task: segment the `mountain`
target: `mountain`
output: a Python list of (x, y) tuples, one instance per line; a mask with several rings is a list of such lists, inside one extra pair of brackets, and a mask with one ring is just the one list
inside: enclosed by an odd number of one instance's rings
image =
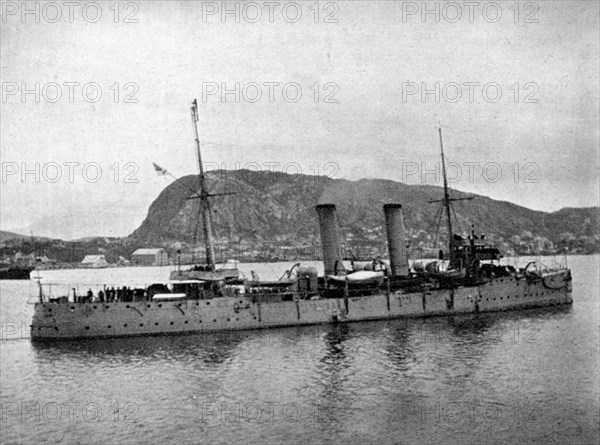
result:
[[(240, 238), (248, 240), (276, 240), (290, 237), (300, 239), (315, 235), (316, 224), (314, 206), (325, 188), (326, 183), (331, 182), (328, 178), (270, 172), (257, 172), (245, 170), (237, 171), (220, 171), (212, 172), (207, 175), (207, 184), (211, 193), (236, 193), (232, 195), (212, 197), (213, 227), (216, 238)], [(196, 229), (200, 241), (202, 232), (198, 199), (186, 199), (196, 191), (198, 183), (197, 176), (191, 175), (181, 178), (167, 187), (151, 205), (147, 217), (131, 237), (141, 240), (157, 242), (168, 241), (180, 241), (193, 242)]]
[[(238, 170), (234, 171), (221, 170), (207, 174), (207, 184), (211, 193), (236, 193), (212, 198), (213, 226), (215, 238), (227, 240), (299, 242), (318, 240), (317, 216), (314, 208), (317, 203), (335, 203), (344, 236), (351, 234), (359, 239), (369, 233), (380, 233), (384, 222), (382, 207), (384, 203), (402, 203), (406, 226), (413, 234), (422, 230), (434, 236), (438, 225), (436, 215), (440, 205), (427, 203), (432, 199), (441, 199), (444, 190), (439, 186), (412, 185), (381, 179), (364, 179), (357, 181), (305, 175), (290, 175), (278, 172)], [(543, 237), (556, 243), (567, 233), (575, 238), (583, 236), (593, 237), (599, 234), (600, 208), (567, 208), (551, 213), (532, 210), (512, 203), (452, 190), (451, 195), (455, 198), (473, 197), (472, 200), (455, 202), (454, 207), (458, 223), (454, 222), (455, 231), (468, 231), (473, 224), (477, 231), (507, 239), (515, 235), (522, 235), (527, 238)], [(202, 230), (198, 199), (187, 199), (199, 189), (197, 176), (191, 175), (179, 179), (167, 187), (151, 205), (147, 217), (130, 238), (145, 244), (180, 242), (194, 243), (196, 233), (198, 242), (202, 241)]]

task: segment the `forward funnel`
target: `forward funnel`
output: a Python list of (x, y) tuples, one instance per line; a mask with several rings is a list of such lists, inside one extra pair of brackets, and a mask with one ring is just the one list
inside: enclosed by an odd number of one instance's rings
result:
[(408, 255), (405, 238), (405, 229), (403, 219), (402, 204), (385, 204), (383, 207), (384, 211), (390, 261), (391, 276), (409, 276), (409, 271)]
[(315, 207), (318, 214), (322, 250), (325, 275), (336, 275), (336, 263), (342, 261), (338, 222), (335, 204), (322, 204)]

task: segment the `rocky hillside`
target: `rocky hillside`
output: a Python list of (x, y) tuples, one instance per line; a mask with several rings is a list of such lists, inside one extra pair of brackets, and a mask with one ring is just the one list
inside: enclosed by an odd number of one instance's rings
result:
[[(211, 193), (236, 193), (213, 198), (213, 223), (216, 238), (228, 241), (286, 241), (291, 242), (314, 241), (318, 236), (317, 216), (314, 207), (317, 203), (333, 203), (337, 205), (343, 233), (360, 238), (365, 234), (377, 232), (383, 225), (382, 204), (396, 202), (403, 204), (406, 227), (414, 232), (422, 230), (432, 234), (436, 231), (435, 215), (440, 204), (428, 204), (428, 200), (442, 198), (442, 187), (423, 185), (408, 185), (388, 180), (368, 179), (356, 181), (270, 172), (241, 171), (212, 171), (207, 177)], [(474, 196), (473, 200), (456, 202), (454, 206), (461, 230), (468, 230), (473, 223), (478, 231), (502, 237), (507, 240), (512, 236), (530, 232), (534, 236), (544, 237), (556, 243), (568, 233), (575, 238), (585, 236), (592, 238), (598, 234), (600, 208), (566, 208), (554, 213), (536, 211), (507, 202), (494, 200), (487, 197), (452, 191), (452, 197)], [(192, 175), (181, 178), (167, 187), (152, 204), (144, 222), (130, 237), (139, 243), (194, 242), (196, 232), (198, 241), (202, 240), (198, 199), (188, 199), (197, 188), (197, 177)]]

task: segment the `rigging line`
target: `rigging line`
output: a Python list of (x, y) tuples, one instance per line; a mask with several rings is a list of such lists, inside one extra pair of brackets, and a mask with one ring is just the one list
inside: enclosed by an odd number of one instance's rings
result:
[[(421, 248), (420, 243), (415, 244), (417, 245), (413, 245), (411, 246), (413, 247), (409, 247), (409, 253), (408, 251), (409, 256), (412, 256), (413, 253)], [(410, 241), (408, 242), (410, 243)], [(408, 245), (410, 246), (410, 244)]]
[(443, 216), (443, 211), (444, 209), (443, 204), (440, 204), (436, 213), (435, 216), (433, 223), (437, 223), (435, 234), (435, 242), (437, 242), (439, 238), (439, 231), (441, 223), (441, 220)]
[(486, 219), (481, 219), (480, 222), (492, 232), (489, 233), (496, 233), (496, 229), (495, 229), (488, 224), (487, 225)]
[[(264, 144), (258, 143), (253, 145), (243, 144), (245, 145), (227, 142), (223, 143), (224, 142), (218, 142), (201, 140), (200, 142), (203, 144), (218, 146), (227, 147), (246, 148), (248, 149), (265, 148)], [(280, 149), (285, 148), (294, 148), (290, 145), (276, 145), (270, 144), (266, 146), (269, 148)]]
[(207, 145), (220, 146), (225, 147), (230, 146), (228, 147), (248, 148), (254, 148), (247, 145), (242, 145), (230, 143), (223, 143), (210, 141), (202, 140), (200, 142), (203, 144)]
[(422, 252), (423, 248), (422, 242), (419, 242), (410, 249), (409, 250), (409, 256), (412, 256), (417, 251), (418, 251)]
[[(438, 233), (440, 229), (440, 214), (441, 214), (443, 210), (443, 206), (439, 205), (437, 208), (427, 227), (428, 230), (433, 228), (437, 220), (437, 230), (435, 231), (434, 240), (434, 244), (437, 240)], [(417, 246), (413, 247), (413, 251), (417, 249), (420, 245), (415, 245)]]
[(451, 203), (450, 202), (450, 206), (458, 225), (459, 233), (462, 233), (462, 226), (458, 217), (455, 209), (453, 204)]
[(197, 241), (199, 228), (200, 222), (200, 216), (202, 212), (202, 202), (199, 202), (198, 210), (196, 220), (193, 242), (194, 248), (198, 247), (197, 246)]
[(444, 130), (448, 129), (455, 133), (459, 133), (457, 134), (464, 133), (472, 134), (474, 133), (470, 130), (466, 129), (459, 129), (445, 124), (441, 126)]
[(175, 180), (172, 184), (172, 185), (176, 185), (181, 188), (181, 187), (185, 188), (193, 194), (196, 194), (197, 192), (198, 191), (188, 186), (182, 182), (177, 182), (184, 177), (180, 178), (179, 178), (175, 176), (171, 173), (167, 171), (167, 173), (166, 174), (170, 176)]
[(432, 221), (428, 228), (432, 229), (437, 220), (437, 225), (434, 236), (434, 241), (433, 239), (434, 246), (437, 246), (439, 235), (439, 229), (443, 212), (443, 205), (440, 205), (437, 209)]
[(436, 234), (434, 240), (434, 245), (436, 249), (438, 247), (439, 239), (439, 232), (441, 223), (443, 216), (443, 205), (440, 205), (439, 209), (440, 207), (437, 223)]
[(419, 244), (411, 246), (410, 243), (410, 239), (408, 242), (408, 253), (409, 257), (419, 248)]
[[(436, 240), (439, 230), (440, 220), (439, 222), (440, 216), (437, 214), (441, 214), (443, 210), (443, 206), (438, 206), (438, 207), (429, 224), (427, 227), (428, 229), (432, 229), (437, 221), (438, 221), (437, 228), (435, 234)], [(421, 248), (421, 243), (419, 243), (411, 248), (413, 250), (409, 249), (409, 254), (413, 253), (417, 250)]]

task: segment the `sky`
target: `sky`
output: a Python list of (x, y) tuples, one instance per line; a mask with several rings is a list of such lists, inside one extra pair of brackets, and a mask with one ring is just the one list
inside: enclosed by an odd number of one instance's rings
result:
[(127, 236), (141, 224), (151, 203), (174, 178), (155, 175), (153, 161), (177, 177), (198, 173), (190, 108), (193, 99), (198, 99), (203, 160), (207, 170), (244, 168), (324, 175), (343, 179), (383, 178), (412, 184), (441, 184), (437, 127), (441, 125), (451, 187), (543, 211), (599, 205), (599, 3), (586, 1), (482, 2), (476, 5), (460, 2), (246, 2), (75, 2), (71, 7), (61, 2), (2, 2), (0, 32), (2, 99), (0, 106), (0, 156), (1, 160), (0, 229), (73, 240), (85, 236)]

